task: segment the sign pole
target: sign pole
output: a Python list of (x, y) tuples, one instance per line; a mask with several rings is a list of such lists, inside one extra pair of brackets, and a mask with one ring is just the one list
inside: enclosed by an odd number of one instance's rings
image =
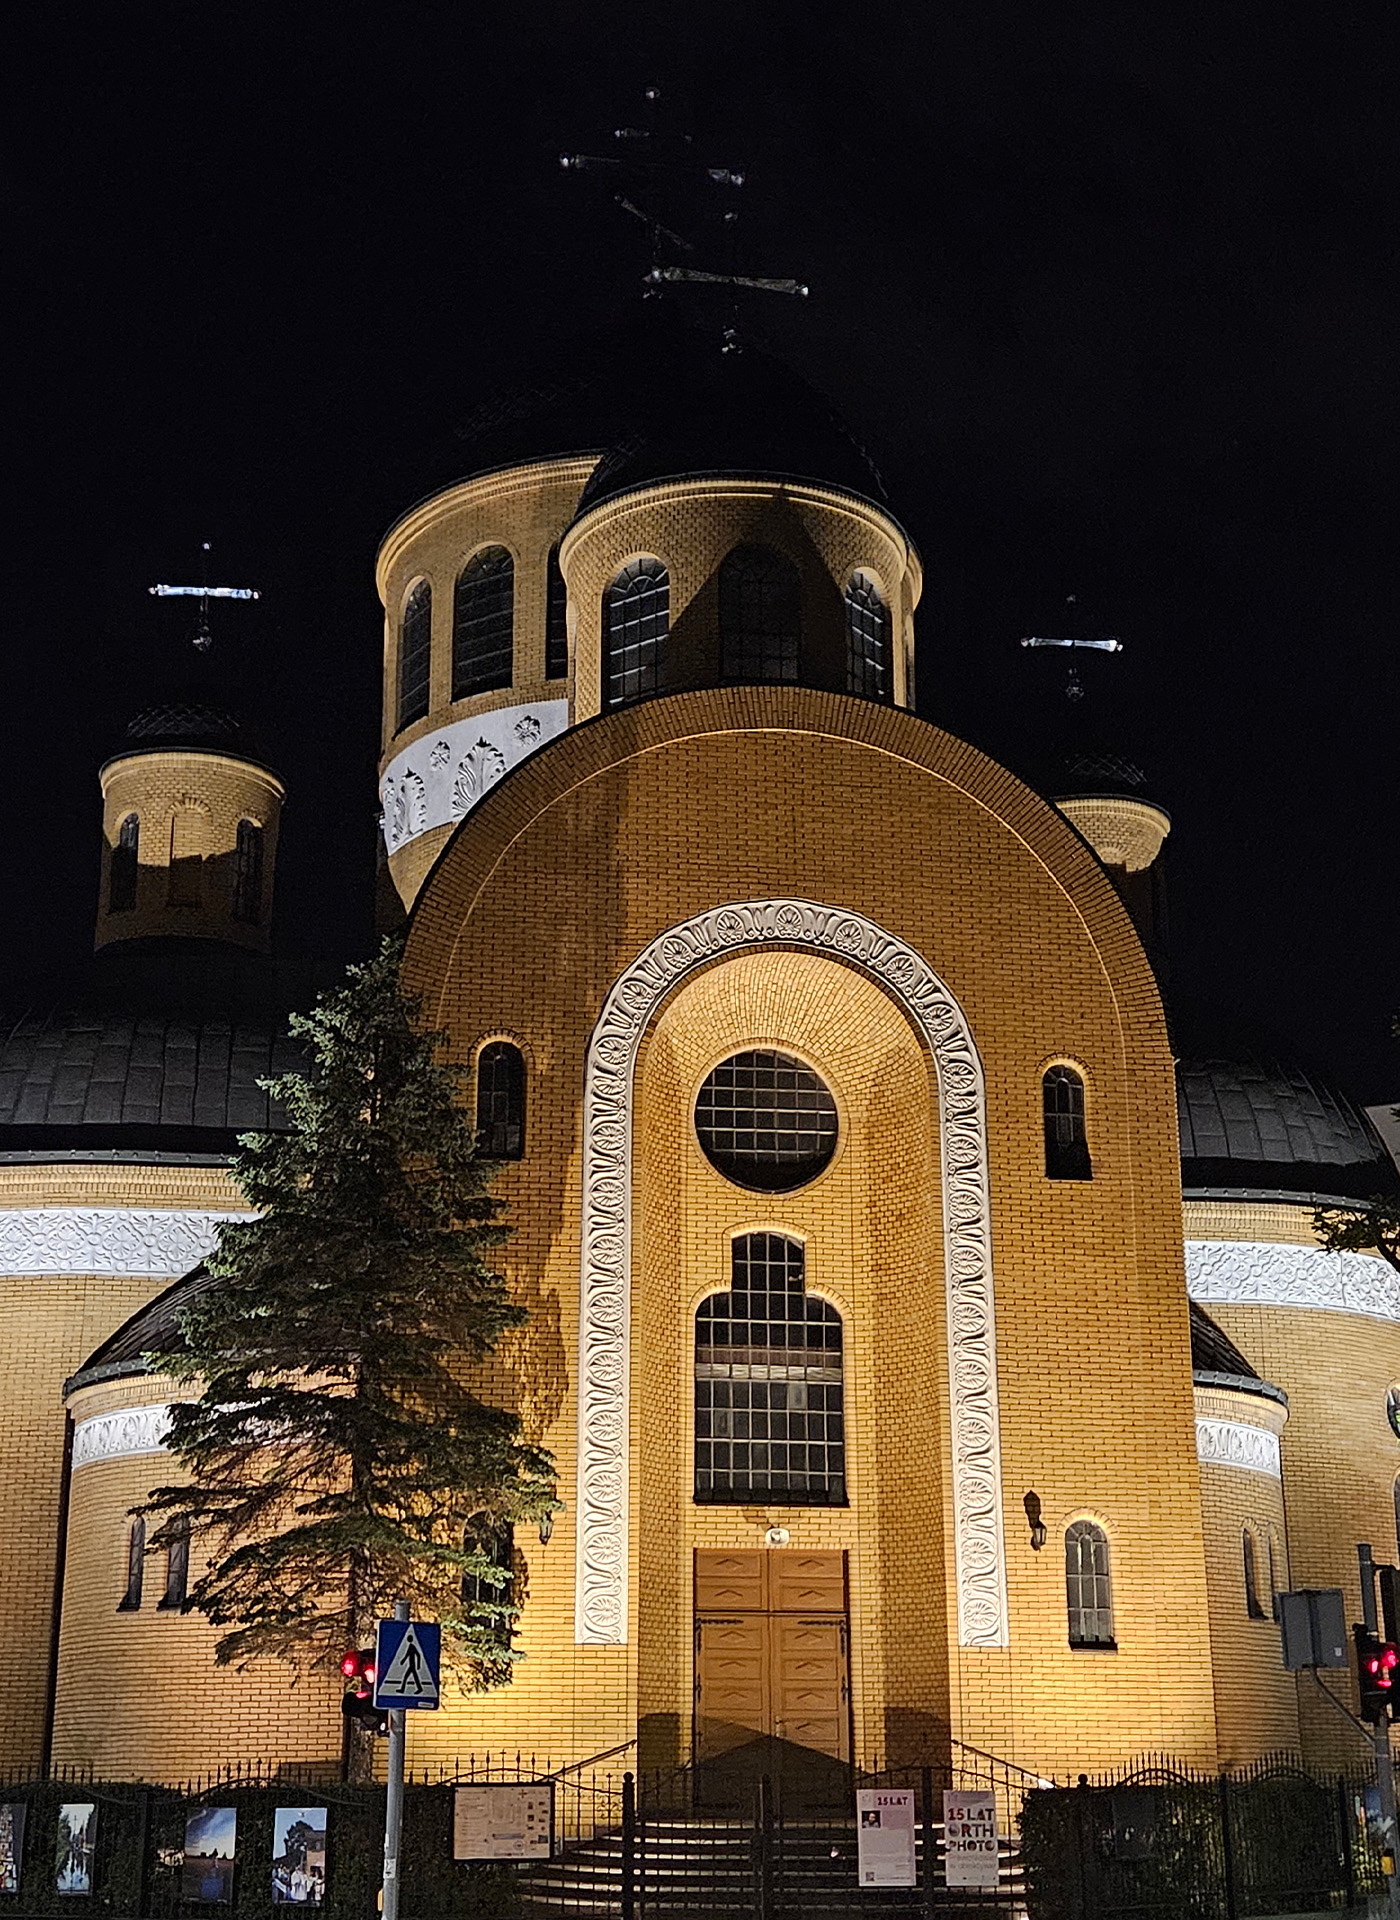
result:
[[(383, 1867), (382, 1912), (385, 1920), (399, 1920), (399, 1854), (404, 1793), (406, 1711), (402, 1708), (388, 1709), (389, 1734)], [(396, 1621), (406, 1621), (410, 1618), (408, 1601), (396, 1601), (394, 1617)]]

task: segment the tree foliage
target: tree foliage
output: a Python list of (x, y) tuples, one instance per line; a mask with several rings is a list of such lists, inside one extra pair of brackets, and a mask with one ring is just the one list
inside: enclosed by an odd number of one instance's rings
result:
[[(1365, 1251), (1378, 1253), (1400, 1273), (1400, 1196), (1393, 1191), (1387, 1195), (1380, 1195), (1361, 1205), (1345, 1207), (1320, 1207), (1314, 1210), (1313, 1224), (1323, 1248), (1335, 1251)], [(1398, 1016), (1393, 1030), (1400, 1039), (1400, 1020)], [(1400, 1120), (1400, 1107), (1394, 1114)]]
[(220, 1663), (273, 1654), (307, 1668), (332, 1666), (404, 1597), (413, 1615), (441, 1622), (445, 1665), (468, 1687), (497, 1685), (511, 1673), (510, 1627), (517, 1614), (511, 1577), (494, 1545), (513, 1522), (539, 1519), (557, 1504), (551, 1457), (524, 1439), (516, 1416), (481, 1397), (481, 1373), (504, 1333), (524, 1321), (492, 1259), (507, 1232), (460, 1102), (459, 1070), (438, 1061), (444, 1036), (418, 1030), (419, 1003), (400, 988), (397, 949), (392, 942), (292, 1025), (311, 1067), (267, 1084), (291, 1121), (288, 1133), (244, 1136), (235, 1177), (258, 1219), (222, 1226), (208, 1284), (182, 1311), (183, 1349), (149, 1361), (198, 1392), (173, 1406), (168, 1446), (191, 1480), (153, 1491), (146, 1510), (163, 1516), (152, 1545), (166, 1544), (186, 1525), (208, 1560), (186, 1603), (221, 1628)]

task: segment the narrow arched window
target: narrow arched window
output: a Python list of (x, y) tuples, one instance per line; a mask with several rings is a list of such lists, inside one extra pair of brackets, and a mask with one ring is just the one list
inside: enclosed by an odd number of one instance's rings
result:
[(233, 918), (256, 925), (262, 917), (264, 846), (263, 827), (246, 818), (238, 823), (236, 841), (233, 909)]
[(1089, 1520), (1072, 1522), (1065, 1535), (1066, 1594), (1070, 1646), (1111, 1648), (1115, 1645), (1110, 1576), (1109, 1543), (1103, 1528)]
[(890, 699), (891, 690), (891, 626), (889, 609), (875, 581), (868, 574), (858, 571), (851, 576), (845, 591), (847, 627), (847, 691), (858, 696), (881, 701)]
[(209, 815), (202, 806), (191, 803), (178, 806), (171, 817), (170, 862), (168, 877), (168, 900), (170, 905), (180, 907), (197, 907), (202, 903), (204, 859), (209, 850)]
[(121, 821), (116, 843), (112, 850), (109, 877), (109, 912), (123, 912), (133, 910), (136, 904), (139, 851), (139, 816), (132, 812)]
[(145, 1520), (137, 1517), (132, 1523), (128, 1534), (126, 1584), (124, 1595), (118, 1606), (118, 1611), (135, 1611), (140, 1609), (142, 1600), (145, 1548)]
[(1276, 1623), (1280, 1617), (1279, 1601), (1280, 1587), (1274, 1535), (1271, 1530), (1267, 1538), (1267, 1545), (1270, 1601), (1269, 1612), (1270, 1616)]
[(1253, 1619), (1267, 1618), (1259, 1593), (1258, 1564), (1258, 1549), (1254, 1534), (1247, 1527), (1242, 1533), (1243, 1574), (1247, 1615)]
[(740, 1504), (771, 1499), (786, 1504), (845, 1505), (843, 1366), (843, 1328), (837, 1309), (805, 1293), (805, 1258), (802, 1244), (777, 1233), (753, 1233), (733, 1240), (731, 1290), (702, 1301), (695, 1319), (695, 1501)]
[(557, 541), (549, 552), (547, 563), (546, 626), (546, 656), (545, 675), (547, 679), (567, 678), (569, 662), (567, 619), (567, 591), (559, 563), (559, 546)]
[(457, 579), (454, 596), (452, 666), (452, 698), (456, 700), (511, 685), (513, 669), (514, 566), (510, 553), (502, 546), (490, 546), (472, 556)]
[(730, 682), (771, 682), (794, 683), (798, 680), (801, 631), (801, 583), (796, 568), (787, 557), (763, 545), (747, 544), (730, 551), (719, 573), (719, 611), (723, 678)]
[(619, 708), (664, 690), (664, 645), (669, 629), (669, 577), (666, 567), (657, 559), (645, 558), (629, 563), (609, 586), (604, 599), (604, 697), (607, 708)]
[(431, 653), (432, 599), (430, 583), (421, 579), (412, 588), (404, 605), (400, 634), (397, 725), (400, 729), (425, 716), (428, 711)]
[(1396, 1477), (1393, 1488), (1393, 1503), (1397, 1549), (1397, 1558), (1400, 1559), (1400, 1476)]
[(464, 1618), (473, 1626), (487, 1648), (508, 1649), (512, 1643), (514, 1622), (518, 1611), (514, 1574), (514, 1530), (509, 1523), (481, 1532), (469, 1526), (464, 1532), (463, 1550), (478, 1557), (478, 1565), (464, 1569), (461, 1585)]
[(172, 1535), (167, 1548), (165, 1585), (162, 1597), (158, 1604), (160, 1610), (179, 1611), (187, 1598), (190, 1548), (190, 1532), (188, 1519), (183, 1518), (176, 1523), (177, 1529)]
[(481, 1050), (477, 1065), (477, 1104), (476, 1125), (480, 1152), (490, 1159), (519, 1159), (523, 1156), (525, 1109), (525, 1069), (523, 1056), (519, 1048), (507, 1042), (491, 1042)]
[(1044, 1074), (1042, 1085), (1045, 1165), (1046, 1178), (1053, 1179), (1087, 1180), (1092, 1178), (1092, 1165), (1087, 1141), (1084, 1082), (1078, 1073), (1068, 1066), (1055, 1065)]

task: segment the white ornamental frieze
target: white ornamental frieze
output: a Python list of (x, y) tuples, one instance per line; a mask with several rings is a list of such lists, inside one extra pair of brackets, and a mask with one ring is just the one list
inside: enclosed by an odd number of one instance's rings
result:
[(1246, 1424), (1199, 1416), (1196, 1420), (1197, 1453), (1200, 1463), (1263, 1473), (1281, 1479), (1281, 1455), (1278, 1437), (1270, 1431)]
[(984, 1089), (981, 1064), (961, 1007), (914, 949), (857, 913), (800, 900), (733, 902), (658, 935), (613, 986), (592, 1035), (586, 1061), (579, 1376), (578, 1528), (575, 1635), (580, 1644), (615, 1645), (627, 1642), (626, 1618), (633, 1071), (641, 1038), (656, 1007), (685, 974), (725, 954), (767, 945), (820, 951), (858, 968), (886, 987), (922, 1032), (937, 1068), (945, 1235), (945, 1312), (951, 1384), (952, 1468), (959, 1639), (967, 1647), (996, 1647), (1008, 1644), (994, 1306)]
[(469, 813), (501, 778), (540, 747), (562, 734), (568, 726), (568, 700), (560, 699), (493, 709), (453, 723), (405, 747), (387, 766), (380, 784), (383, 830), (387, 849), (392, 853), (434, 827), (452, 826)]
[(48, 1276), (53, 1275), (142, 1277), (175, 1279), (190, 1271), (213, 1250), (219, 1223), (251, 1217), (239, 1212), (119, 1208), (26, 1208), (0, 1211), (0, 1273), (12, 1276)]
[(163, 1451), (170, 1424), (169, 1409), (164, 1403), (123, 1409), (92, 1417), (75, 1424), (73, 1436), (72, 1465), (74, 1470), (96, 1462)]
[(1400, 1276), (1380, 1257), (1358, 1252), (1330, 1252), (1319, 1248), (1277, 1243), (1187, 1241), (1185, 1251), (1189, 1297), (1201, 1304), (1239, 1304), (1316, 1309), (1400, 1322)]

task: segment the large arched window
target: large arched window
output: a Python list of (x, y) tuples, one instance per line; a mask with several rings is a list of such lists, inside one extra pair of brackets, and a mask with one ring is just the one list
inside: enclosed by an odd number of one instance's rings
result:
[(109, 875), (109, 912), (122, 912), (134, 910), (136, 902), (139, 850), (139, 817), (132, 812), (124, 818), (119, 829), (117, 841), (112, 851)]
[(523, 1156), (525, 1109), (525, 1065), (520, 1049), (509, 1042), (497, 1041), (484, 1046), (478, 1058), (476, 1123), (480, 1152), (490, 1159), (519, 1159)]
[(1070, 1646), (1110, 1648), (1115, 1646), (1110, 1575), (1109, 1542), (1103, 1529), (1091, 1520), (1074, 1521), (1065, 1534), (1065, 1557), (1068, 1634)]
[(262, 918), (264, 849), (264, 835), (262, 827), (251, 820), (243, 819), (238, 824), (236, 840), (233, 909), (233, 918), (256, 925)]
[(127, 1547), (126, 1588), (122, 1599), (118, 1604), (118, 1611), (138, 1611), (142, 1603), (146, 1529), (144, 1519), (138, 1518), (132, 1522), (128, 1535)]
[(457, 579), (454, 597), (452, 667), (452, 696), (454, 700), (511, 685), (513, 668), (513, 559), (504, 547), (490, 546), (472, 556)]
[(557, 541), (550, 550), (547, 561), (546, 628), (546, 655), (545, 678), (559, 680), (568, 676), (567, 590), (559, 564), (559, 547)]
[(841, 1316), (832, 1306), (805, 1293), (805, 1254), (801, 1244), (777, 1233), (753, 1233), (733, 1240), (731, 1291), (705, 1299), (697, 1309), (695, 1325), (695, 1501), (740, 1504), (772, 1500), (780, 1504), (845, 1505), (843, 1343)]
[(801, 584), (796, 568), (787, 557), (764, 545), (747, 544), (730, 551), (719, 573), (719, 610), (722, 656), (722, 677), (729, 682), (772, 682), (797, 683), (801, 632)]
[(1087, 1138), (1085, 1111), (1085, 1087), (1081, 1076), (1067, 1065), (1057, 1065), (1047, 1069), (1042, 1083), (1045, 1166), (1046, 1178), (1054, 1179), (1087, 1180), (1092, 1178), (1092, 1167)]
[(891, 626), (889, 609), (875, 581), (867, 574), (857, 570), (851, 577), (845, 591), (847, 627), (847, 691), (858, 696), (883, 701), (891, 698)]
[(431, 651), (432, 598), (430, 584), (424, 579), (414, 585), (405, 602), (401, 627), (399, 660), (398, 709), (397, 725), (400, 729), (425, 716), (428, 710)]
[(612, 582), (604, 596), (604, 700), (607, 708), (619, 708), (664, 690), (664, 643), (669, 630), (669, 574), (660, 560), (643, 557), (627, 565)]

